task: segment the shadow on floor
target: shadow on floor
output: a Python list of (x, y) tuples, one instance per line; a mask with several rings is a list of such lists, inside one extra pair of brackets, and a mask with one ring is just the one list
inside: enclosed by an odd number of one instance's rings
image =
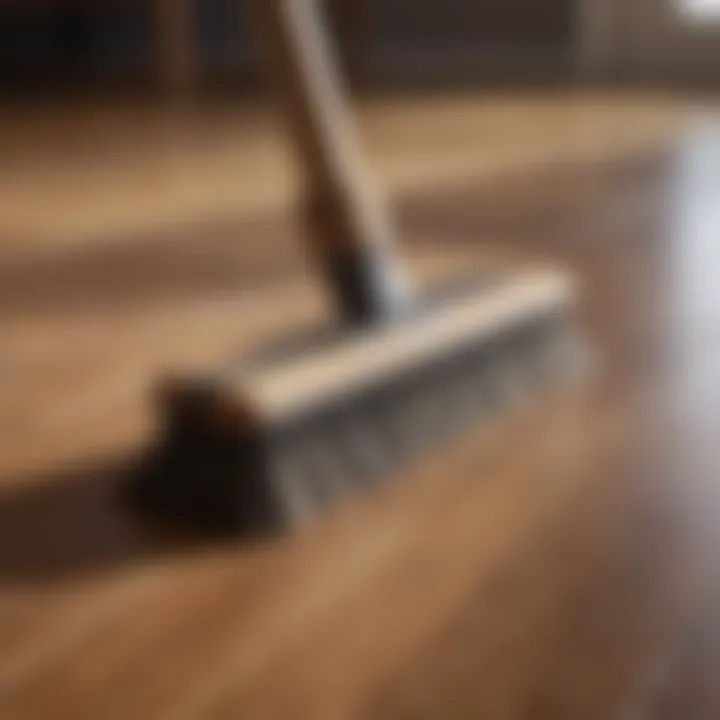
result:
[(210, 539), (146, 524), (127, 505), (125, 492), (134, 462), (128, 459), (113, 459), (66, 471), (57, 475), (20, 479), (13, 488), (0, 492), (0, 586), (41, 586), (126, 566), (156, 556), (174, 555), (195, 550), (202, 546), (227, 542), (220, 538)]

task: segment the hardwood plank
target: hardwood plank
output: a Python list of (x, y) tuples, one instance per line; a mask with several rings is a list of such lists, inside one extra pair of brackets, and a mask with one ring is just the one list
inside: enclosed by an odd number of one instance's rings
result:
[[(520, 96), (385, 100), (362, 111), (372, 151), (396, 196), (414, 275), (425, 282), (486, 259), (559, 260), (576, 271), (584, 283), (584, 320), (602, 361), (600, 378), (582, 391), (548, 399), (492, 429), (479, 428), (370, 496), (346, 505), (294, 538), (223, 543), (149, 533), (124, 512), (118, 498), (125, 468), (152, 428), (144, 390), (162, 368), (199, 368), (329, 317), (320, 285), (297, 250), (286, 210), (292, 184), (261, 113), (233, 108), (165, 118), (161, 127), (149, 109), (65, 110), (25, 123), (19, 115), (0, 120), (0, 146), (20, 143), (0, 172), (0, 238), (0, 325), (0, 715), (15, 720), (58, 718), (524, 718), (690, 717), (713, 720), (720, 700), (714, 683), (719, 644), (713, 607), (718, 596), (716, 482), (720, 382), (717, 378), (716, 200), (706, 179), (717, 137), (711, 123), (699, 129), (693, 103), (632, 98)], [(91, 153), (75, 155), (86, 133), (96, 133)], [(254, 170), (265, 166), (268, 174), (254, 191)], [(171, 187), (178, 168), (193, 172)], [(156, 168), (142, 179), (143, 157)], [(246, 156), (249, 171), (233, 186)]]

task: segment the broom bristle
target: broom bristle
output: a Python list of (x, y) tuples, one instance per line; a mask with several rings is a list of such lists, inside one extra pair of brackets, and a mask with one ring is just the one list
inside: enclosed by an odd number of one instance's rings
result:
[(292, 526), (312, 518), (320, 509), (359, 488), (390, 478), (392, 466), (422, 453), (481, 418), (485, 419), (567, 373), (573, 358), (574, 326), (572, 315), (575, 291), (568, 277), (555, 271), (534, 271), (499, 277), (472, 294), (445, 299), (399, 324), (357, 332), (339, 342), (324, 345), (290, 361), (228, 369), (204, 381), (179, 381), (164, 387), (161, 403), (166, 427), (159, 450), (151, 455), (137, 486), (145, 507), (212, 530), (237, 532)]

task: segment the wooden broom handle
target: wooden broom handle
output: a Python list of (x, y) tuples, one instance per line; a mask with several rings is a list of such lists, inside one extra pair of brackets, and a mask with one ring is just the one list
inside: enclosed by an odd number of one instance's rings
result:
[(269, 64), (283, 107), (289, 135), (306, 175), (308, 189), (305, 208), (311, 252), (324, 269), (345, 317), (349, 321), (382, 321), (401, 314), (409, 304), (409, 287), (394, 257), (394, 234), (389, 214), (363, 162), (346, 107), (342, 86), (316, 0), (254, 0), (258, 28), (267, 46)]

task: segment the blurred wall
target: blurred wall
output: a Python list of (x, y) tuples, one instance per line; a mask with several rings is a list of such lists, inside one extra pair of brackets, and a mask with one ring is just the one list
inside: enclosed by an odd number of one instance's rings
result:
[(515, 48), (552, 47), (568, 43), (572, 38), (574, 0), (447, 0), (373, 0), (373, 21), (379, 37), (400, 42), (411, 42), (415, 39), (443, 43), (468, 42)]
[(573, 72), (574, 63), (577, 0), (373, 0), (371, 14), (373, 49), (369, 56), (375, 76), (389, 75), (400, 78), (454, 79), (532, 77), (564, 77)]
[(717, 85), (720, 66), (720, 17), (713, 13), (705, 17), (687, 12), (690, 5), (679, 0), (626, 0), (620, 11), (623, 31), (619, 36), (621, 44), (619, 59), (628, 76), (650, 80)]
[(615, 83), (646, 84), (684, 86), (700, 84), (716, 87), (720, 65), (720, 24), (717, 17), (703, 22), (686, 14), (680, 0), (578, 0), (578, 69), (587, 78), (598, 78)]
[[(10, 3), (0, 0), (0, 82), (6, 86), (39, 88), (68, 83), (74, 84), (99, 83), (109, 80), (139, 82), (153, 82), (158, 53), (156, 8), (153, 0), (48, 0), (26, 4), (19, 0)], [(203, 70), (209, 77), (215, 73), (242, 67), (247, 63), (248, 44), (242, 20), (242, 4), (234, 0), (195, 0), (193, 37)]]
[[(371, 81), (450, 81), (494, 77), (546, 75), (560, 77), (572, 70), (576, 3), (583, 0), (329, 0), (341, 35), (341, 43), (356, 70)], [(6, 3), (0, 0), (0, 82), (18, 87), (52, 85), (62, 81), (89, 82), (123, 78), (141, 80), (151, 78), (157, 53), (152, 0), (61, 1), (40, 4)], [(194, 38), (200, 51), (198, 58), (205, 81), (219, 75), (252, 70), (252, 55), (245, 14), (248, 0), (196, 0)]]

